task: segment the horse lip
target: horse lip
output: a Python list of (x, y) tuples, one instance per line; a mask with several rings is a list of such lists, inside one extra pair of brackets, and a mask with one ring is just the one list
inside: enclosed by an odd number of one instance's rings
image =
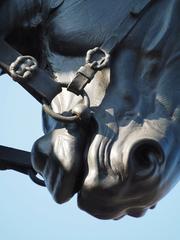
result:
[[(105, 220), (109, 220), (115, 218), (115, 214), (114, 214), (106, 209), (106, 207), (103, 208), (103, 210), (100, 210), (96, 208), (96, 204), (92, 204), (92, 200), (87, 200), (82, 197), (81, 192), (79, 192), (78, 194), (77, 203), (78, 201), (78, 206), (81, 210), (85, 211), (89, 214), (99, 219)], [(102, 206), (101, 207), (102, 209)]]
[(144, 209), (146, 208), (142, 209), (131, 209), (127, 211), (127, 215), (131, 216), (132, 217), (138, 218), (144, 216), (148, 209)]

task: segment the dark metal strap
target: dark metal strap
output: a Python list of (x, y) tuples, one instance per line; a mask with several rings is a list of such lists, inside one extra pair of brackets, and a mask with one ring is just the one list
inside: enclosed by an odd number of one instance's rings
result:
[(139, 22), (146, 11), (151, 5), (156, 0), (135, 0), (133, 4), (133, 6), (130, 10), (128, 14), (122, 22), (114, 29), (113, 33), (101, 46), (101, 48), (105, 50), (106, 52), (110, 54), (115, 48), (118, 45), (124, 40), (133, 29), (136, 25)]
[(30, 176), (31, 180), (37, 184), (41, 186), (45, 186), (45, 185), (44, 181), (40, 179), (36, 176), (37, 174), (33, 168), (31, 162), (31, 153), (26, 151), (16, 149), (8, 147), (2, 146), (0, 146), (0, 170), (14, 170), (24, 174), (26, 174)]
[(135, 16), (137, 16), (142, 13), (142, 11), (146, 10), (144, 9), (148, 7), (148, 5), (154, 1), (154, 2), (158, 0), (136, 0), (136, 5), (134, 6), (133, 7), (130, 12), (132, 14)]
[[(55, 81), (51, 78), (47, 72), (37, 67), (32, 76), (28, 76), (28, 70), (26, 75), (24, 76), (26, 77), (20, 76), (18, 78), (18, 71), (15, 72), (16, 65), (17, 65), (24, 60), (26, 62), (31, 59), (32, 61), (32, 57), (28, 56), (23, 56), (3, 40), (0, 40), (0, 67), (7, 73), (16, 81), (35, 98), (41, 103), (45, 102), (48, 104), (50, 104), (53, 98), (60, 92), (61, 92), (61, 84)], [(35, 66), (31, 66), (29, 69), (33, 68)]]
[[(73, 92), (78, 95), (82, 92), (86, 85), (91, 82), (91, 81), (94, 77), (96, 73), (109, 65), (110, 57), (110, 55), (117, 45), (119, 45), (128, 35), (133, 29), (140, 20), (145, 12), (145, 10), (149, 7), (153, 0), (134, 0), (135, 4), (134, 2), (133, 8), (129, 10), (128, 14), (122, 22), (114, 29), (113, 34), (100, 46), (102, 47), (95, 47), (94, 49), (90, 49), (87, 53), (86, 58), (86, 64), (80, 68), (77, 72), (75, 77), (74, 78), (70, 83), (67, 88), (68, 90)], [(92, 60), (95, 58), (97, 60)]]

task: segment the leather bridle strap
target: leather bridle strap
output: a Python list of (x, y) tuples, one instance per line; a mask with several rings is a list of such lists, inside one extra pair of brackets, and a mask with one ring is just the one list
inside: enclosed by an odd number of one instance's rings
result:
[(31, 162), (31, 153), (26, 151), (21, 150), (3, 146), (0, 145), (0, 170), (14, 170), (24, 174), (28, 174), (32, 181), (41, 186), (45, 186), (45, 185), (44, 181), (38, 178), (37, 175), (37, 174), (33, 168)]
[(134, 28), (139, 21), (140, 21), (142, 17), (146, 12), (146, 11), (151, 5), (156, 0), (134, 0), (133, 3), (133, 5), (130, 10), (128, 14), (122, 22), (114, 29), (113, 33), (100, 47), (108, 53), (111, 54), (114, 49), (115, 49), (117, 45), (121, 44), (122, 42)]
[[(104, 68), (108, 66), (112, 52), (115, 50), (116, 46), (121, 44), (124, 40), (134, 28), (136, 25), (141, 19), (153, 2), (155, 2), (158, 0), (134, 0), (132, 6), (128, 12), (127, 16), (124, 19), (114, 30), (108, 39), (99, 47), (93, 48), (95, 49), (90, 49), (87, 53), (86, 60), (86, 64), (78, 70), (76, 75), (75, 77), (68, 86), (67, 89), (72, 92), (73, 92), (78, 95), (80, 94), (87, 84), (91, 82), (91, 81), (94, 77), (97, 71), (101, 71)], [(93, 59), (93, 55), (98, 55), (98, 52), (100, 57), (98, 60), (94, 61)]]
[[(36, 60), (30, 56), (23, 56), (17, 51), (7, 43), (3, 40), (0, 40), (0, 67), (7, 73), (16, 81), (27, 91), (37, 100), (41, 103), (47, 102), (46, 103), (50, 104), (52, 100), (57, 94), (61, 92), (61, 84), (53, 80), (48, 73), (44, 70), (38, 67), (37, 64)], [(15, 62), (18, 62), (16, 61), (22, 62), (33, 61), (32, 64), (34, 63), (34, 66), (30, 66), (29, 69), (30, 71), (32, 67), (33, 72), (32, 75), (28, 76), (18, 76), (13, 68)], [(25, 66), (26, 73), (30, 73), (28, 70), (27, 66)], [(37, 69), (33, 69), (33, 67), (35, 68)]]

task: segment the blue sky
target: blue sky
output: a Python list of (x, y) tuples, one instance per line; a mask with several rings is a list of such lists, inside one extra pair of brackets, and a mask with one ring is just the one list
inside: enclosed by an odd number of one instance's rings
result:
[[(119, 221), (104, 221), (96, 219), (78, 209), (75, 196), (70, 202), (63, 205), (56, 204), (52, 199), (46, 188), (40, 187), (34, 184), (27, 176), (11, 171), (0, 171), (0, 239), (7, 240), (45, 240), (76, 239), (80, 240), (101, 239), (105, 240), (109, 239), (144, 240), (179, 240), (180, 218), (180, 183), (162, 200), (154, 210), (150, 211), (143, 217), (138, 219), (126, 217)], [(0, 103), (1, 113), (0, 121), (1, 129), (0, 145), (5, 145), (30, 151), (32, 145), (35, 140), (43, 134), (41, 128), (41, 105), (37, 102), (17, 84), (6, 77), (0, 77), (0, 89), (1, 99)]]

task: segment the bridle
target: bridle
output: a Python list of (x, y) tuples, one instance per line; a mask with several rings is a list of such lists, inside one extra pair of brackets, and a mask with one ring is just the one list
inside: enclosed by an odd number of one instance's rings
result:
[[(45, 113), (49, 115), (56, 120), (61, 122), (68, 123), (76, 122), (78, 124), (83, 125), (84, 120), (91, 118), (90, 105), (90, 101), (88, 95), (85, 90), (86, 85), (90, 83), (98, 71), (101, 71), (109, 66), (111, 56), (117, 45), (121, 44), (142, 18), (145, 13), (155, 0), (135, 0), (131, 9), (128, 14), (120, 24), (114, 29), (113, 33), (100, 47), (96, 47), (86, 52), (85, 64), (78, 69), (75, 76), (69, 84), (63, 84), (53, 81), (48, 73), (38, 67), (38, 64), (35, 58), (31, 56), (23, 56), (7, 43), (3, 40), (0, 41), (0, 66), (3, 70), (5, 72), (10, 75), (13, 80), (17, 82), (37, 100), (40, 102)], [(42, 186), (45, 185), (43, 181), (36, 177), (37, 174), (32, 167), (30, 157), (30, 153), (20, 150), (0, 146), (0, 170), (12, 169), (29, 175), (34, 182)], [(82, 97), (83, 103), (80, 107), (66, 115), (54, 112), (51, 107), (51, 103), (54, 97), (61, 93), (63, 87), (74, 94)]]

